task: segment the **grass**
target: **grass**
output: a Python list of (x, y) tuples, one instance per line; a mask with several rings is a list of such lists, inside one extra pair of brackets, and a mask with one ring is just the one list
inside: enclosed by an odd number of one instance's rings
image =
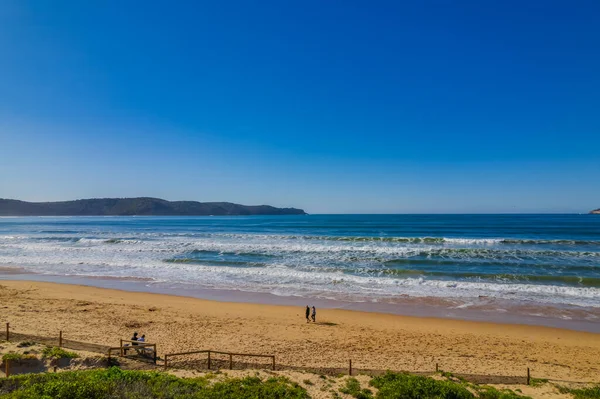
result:
[(354, 396), (358, 392), (360, 392), (361, 388), (359, 381), (356, 379), (351, 377), (346, 380), (346, 382), (345, 386), (339, 389), (340, 392)]
[(379, 390), (376, 396), (377, 399), (419, 399), (424, 398), (447, 399), (473, 399), (474, 395), (462, 385), (449, 381), (441, 381), (426, 377), (412, 375), (405, 373), (397, 373), (387, 372), (386, 374), (376, 377), (371, 380), (370, 385)]
[[(508, 390), (498, 390), (492, 387), (480, 387), (462, 380), (457, 381), (445, 380), (436, 380), (429, 377), (417, 376), (406, 373), (397, 373), (387, 372), (385, 375), (373, 378), (369, 384), (379, 390), (375, 398), (378, 399), (419, 399), (424, 398), (447, 399), (525, 399), (528, 397), (519, 395), (512, 391)], [(447, 373), (446, 378), (455, 378), (452, 374)]]
[(71, 358), (75, 358), (79, 357), (76, 353), (67, 351), (61, 348), (57, 347), (47, 347), (43, 349), (42, 354), (43, 358), (58, 359)]
[(2, 360), (5, 361), (19, 361), (23, 359), (23, 355), (18, 353), (7, 353), (2, 356)]
[(357, 399), (368, 399), (373, 398), (371, 390), (367, 389), (361, 389), (360, 382), (355, 378), (351, 377), (346, 380), (346, 385), (338, 390), (342, 393), (347, 394)]
[(64, 372), (60, 373), (30, 374), (21, 375), (0, 379), (0, 398), (11, 399), (48, 399), (52, 398), (69, 399), (115, 399), (119, 398), (194, 399), (238, 399), (279, 399), (283, 398), (298, 399), (308, 399), (309, 397), (304, 388), (282, 377), (263, 380), (257, 377), (233, 378), (213, 383), (203, 377), (184, 379), (158, 372), (126, 371), (113, 367), (109, 369)]
[(530, 385), (534, 387), (538, 387), (543, 385), (546, 383), (548, 383), (548, 379), (545, 379), (531, 378), (530, 383)]
[(600, 385), (589, 388), (576, 389), (572, 389), (560, 386), (558, 388), (559, 392), (562, 393), (569, 394), (573, 395), (574, 399), (600, 399)]
[(478, 397), (482, 399), (517, 399), (530, 398), (525, 396), (520, 395), (512, 391), (507, 389), (503, 390), (499, 390), (493, 387), (483, 386), (485, 387), (477, 387)]
[(34, 354), (30, 354), (24, 353), (26, 354), (14, 353), (7, 353), (2, 356), (2, 360), (5, 361), (10, 361), (18, 363), (24, 360), (38, 359), (37, 358)]

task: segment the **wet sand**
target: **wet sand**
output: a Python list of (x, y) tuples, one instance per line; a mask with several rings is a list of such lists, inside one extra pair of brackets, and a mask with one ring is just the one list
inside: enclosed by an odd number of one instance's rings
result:
[(352, 359), (354, 367), (360, 369), (383, 369), (418, 371), (433, 371), (437, 362), (442, 369), (456, 373), (514, 376), (523, 376), (529, 366), (534, 377), (573, 381), (600, 381), (600, 334), (546, 327), (406, 316), (338, 309), (318, 309), (317, 323), (305, 323), (303, 307), (213, 301), (177, 296), (41, 282), (0, 280), (0, 321), (10, 322), (15, 332), (53, 336), (63, 329), (64, 338), (117, 346), (120, 338), (128, 339), (134, 330), (146, 335), (148, 341), (157, 343), (159, 354), (197, 349), (209, 349), (235, 352), (275, 354), (279, 364), (307, 367), (347, 367), (348, 359)]

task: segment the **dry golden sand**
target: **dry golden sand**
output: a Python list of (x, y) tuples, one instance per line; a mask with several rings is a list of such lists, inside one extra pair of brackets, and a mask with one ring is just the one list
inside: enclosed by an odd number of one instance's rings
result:
[(294, 307), (208, 301), (191, 298), (103, 289), (91, 287), (24, 281), (0, 281), (0, 322), (9, 321), (15, 332), (55, 336), (63, 329), (65, 338), (114, 346), (118, 344), (120, 338), (128, 339), (134, 330), (146, 334), (148, 341), (157, 343), (159, 354), (197, 349), (208, 349), (236, 352), (275, 354), (279, 364), (309, 367), (346, 367), (350, 358), (355, 368), (432, 371), (437, 361), (442, 369), (456, 373), (499, 375), (524, 375), (529, 366), (534, 377), (558, 380), (600, 382), (600, 334), (588, 333), (542, 327), (412, 317), (341, 310), (319, 309), (317, 324), (306, 324), (303, 309)]

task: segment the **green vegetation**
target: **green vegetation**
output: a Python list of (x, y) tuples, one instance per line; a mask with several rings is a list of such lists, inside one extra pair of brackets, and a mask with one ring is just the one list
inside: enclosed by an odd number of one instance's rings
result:
[(36, 203), (0, 198), (0, 216), (97, 216), (112, 215), (119, 216), (134, 215), (187, 216), (214, 215), (302, 215), (306, 214), (303, 210), (294, 208), (276, 208), (268, 205), (248, 206), (224, 202), (212, 202), (178, 201), (172, 202), (155, 198), (143, 197), (139, 198), (120, 198), (86, 199), (71, 201)]
[(61, 348), (57, 347), (46, 347), (42, 352), (43, 357), (45, 358), (56, 359), (73, 358), (77, 358), (78, 356), (76, 353), (67, 351)]
[(341, 393), (349, 394), (353, 396), (361, 390), (360, 384), (358, 380), (354, 378), (351, 377), (346, 380), (346, 382), (345, 386), (339, 389)]
[(491, 387), (483, 386), (485, 387), (476, 387), (477, 392), (479, 398), (484, 399), (519, 399), (528, 398), (528, 397), (520, 395), (508, 389), (504, 390), (499, 390), (495, 388)]
[(425, 398), (448, 399), (471, 399), (475, 397), (471, 392), (461, 385), (450, 381), (441, 381), (426, 377), (412, 375), (405, 373), (397, 373), (387, 372), (385, 375), (373, 378), (369, 384), (379, 390), (376, 397), (378, 399), (418, 399)]
[(18, 361), (23, 359), (23, 355), (18, 353), (7, 353), (2, 356), (2, 360), (5, 361)]
[(344, 394), (348, 394), (355, 398), (360, 399), (368, 399), (372, 398), (372, 391), (368, 389), (361, 389), (359, 381), (355, 378), (350, 377), (346, 381), (346, 385), (338, 390)]
[(600, 385), (590, 388), (576, 389), (572, 389), (560, 386), (557, 387), (560, 393), (568, 393), (573, 395), (574, 399), (600, 399)]
[(531, 378), (530, 383), (530, 385), (534, 387), (538, 387), (546, 383), (548, 383), (548, 379), (545, 379)]
[[(283, 377), (268, 377), (251, 376), (244, 378), (233, 378), (222, 375), (217, 379), (217, 373), (210, 373), (203, 377), (193, 378), (180, 378), (159, 372), (137, 371), (124, 371), (115, 366), (108, 369), (77, 371), (67, 371), (59, 373), (25, 374), (0, 379), (0, 399), (49, 399), (53, 398), (66, 399), (136, 399), (146, 398), (167, 399), (215, 399), (220, 398), (263, 399), (306, 399), (310, 398), (305, 388)], [(493, 387), (475, 385), (448, 374), (443, 380), (403, 373), (388, 372), (382, 376), (374, 377), (369, 384), (378, 390), (375, 395), (370, 389), (362, 388), (357, 378), (347, 377), (339, 391), (356, 399), (529, 399), (510, 390), (499, 390)], [(560, 392), (573, 394), (574, 399), (600, 399), (600, 386), (583, 389), (571, 389), (558, 386)], [(60, 348), (45, 348), (43, 357), (56, 359), (73, 357), (77, 354), (67, 352)], [(14, 353), (8, 353), (3, 356), (3, 360), (22, 360), (33, 356)], [(332, 398), (340, 398), (340, 394), (328, 383), (321, 387), (322, 392), (330, 392)], [(306, 385), (315, 385), (311, 380), (306, 379), (302, 382)], [(327, 383), (327, 377), (320, 375), (322, 381)], [(535, 382), (542, 385), (543, 379)]]
[(25, 354), (15, 353), (10, 352), (12, 353), (7, 353), (2, 356), (2, 360), (4, 361), (8, 361), (19, 362), (23, 360), (36, 359), (38, 358), (33, 354), (23, 353)]
[[(526, 399), (527, 397), (519, 395), (509, 390), (498, 390), (492, 387), (480, 387), (469, 383), (463, 380), (459, 382), (444, 380), (436, 380), (432, 378), (412, 375), (405, 373), (397, 373), (387, 372), (385, 375), (373, 378), (370, 383), (371, 385), (379, 390), (376, 396), (377, 399), (417, 399), (421, 398), (442, 399), (472, 399), (476, 398), (485, 399)], [(447, 377), (452, 378), (456, 378), (448, 373)]]
[(298, 399), (308, 399), (308, 395), (302, 387), (282, 377), (263, 380), (256, 377), (248, 377), (241, 379), (230, 379), (212, 383), (205, 378), (182, 379), (171, 375), (156, 372), (126, 371), (114, 367), (109, 369), (65, 372), (59, 373), (29, 374), (14, 376), (0, 380), (0, 398), (11, 399), (117, 399), (136, 398), (179, 399), (215, 399), (219, 398), (252, 399), (279, 399), (283, 398)]

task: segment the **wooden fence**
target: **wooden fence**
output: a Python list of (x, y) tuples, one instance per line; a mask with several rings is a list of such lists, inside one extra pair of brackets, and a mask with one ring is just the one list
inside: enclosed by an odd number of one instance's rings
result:
[(109, 346), (68, 339), (66, 339), (62, 330), (58, 332), (58, 335), (54, 336), (42, 336), (17, 332), (13, 331), (10, 323), (6, 323), (5, 335), (6, 341), (32, 341), (50, 346), (58, 346), (58, 347), (105, 354), (109, 347)]
[[(126, 357), (128, 351), (134, 351), (138, 355), (144, 357), (145, 354), (151, 354), (150, 360), (151, 359), (155, 365), (157, 361), (157, 345), (152, 343), (148, 343), (130, 340), (126, 340), (120, 339), (120, 347), (109, 347), (106, 353), (109, 360), (110, 359), (113, 351), (119, 351), (119, 357)], [(151, 350), (146, 349), (151, 347)]]
[[(125, 356), (124, 349), (131, 350), (141, 349), (152, 348), (152, 355), (151, 360), (156, 364), (158, 358), (156, 344), (146, 343), (136, 341), (137, 345), (124, 346), (134, 341), (120, 340), (120, 347), (111, 347), (97, 344), (65, 339), (62, 329), (56, 337), (48, 337), (12, 332), (10, 324), (6, 323), (5, 337), (6, 341), (17, 340), (28, 340), (45, 344), (51, 346), (57, 346), (72, 349), (100, 353), (106, 355), (110, 359), (113, 352), (118, 351), (119, 356)], [(173, 357), (206, 353), (208, 370), (212, 369), (212, 361), (211, 354), (217, 354), (229, 356), (229, 368), (233, 369), (233, 357), (244, 357), (271, 358), (271, 369), (276, 370), (275, 355), (250, 354), (226, 352), (210, 350), (199, 350), (194, 351), (164, 354), (164, 369), (169, 368), (169, 359)], [(502, 376), (453, 373), (457, 376), (461, 376), (472, 382), (483, 383), (530, 384), (532, 379), (530, 368), (526, 369), (526, 375), (518, 376)], [(361, 373), (372, 375), (382, 374), (384, 370), (364, 369), (353, 368), (352, 360), (348, 360), (348, 369), (340, 368), (312, 367), (299, 367), (287, 365), (279, 365), (279, 369), (310, 371), (321, 374), (337, 374), (346, 372), (350, 375)], [(6, 375), (10, 375), (10, 361), (4, 361)], [(435, 363), (435, 372), (441, 371), (440, 365)], [(411, 373), (427, 375), (432, 372), (413, 372)]]
[(271, 366), (272, 370), (276, 370), (275, 355), (251, 354), (226, 352), (210, 350), (197, 350), (193, 351), (184, 352), (165, 354), (164, 357), (164, 366), (166, 370), (169, 364), (168, 362), (170, 358), (177, 356), (181, 356), (199, 354), (207, 353), (207, 367), (210, 371), (211, 367), (211, 354), (218, 354), (225, 355), (229, 356), (229, 369), (233, 369), (233, 357), (246, 357), (267, 358), (271, 358)]

